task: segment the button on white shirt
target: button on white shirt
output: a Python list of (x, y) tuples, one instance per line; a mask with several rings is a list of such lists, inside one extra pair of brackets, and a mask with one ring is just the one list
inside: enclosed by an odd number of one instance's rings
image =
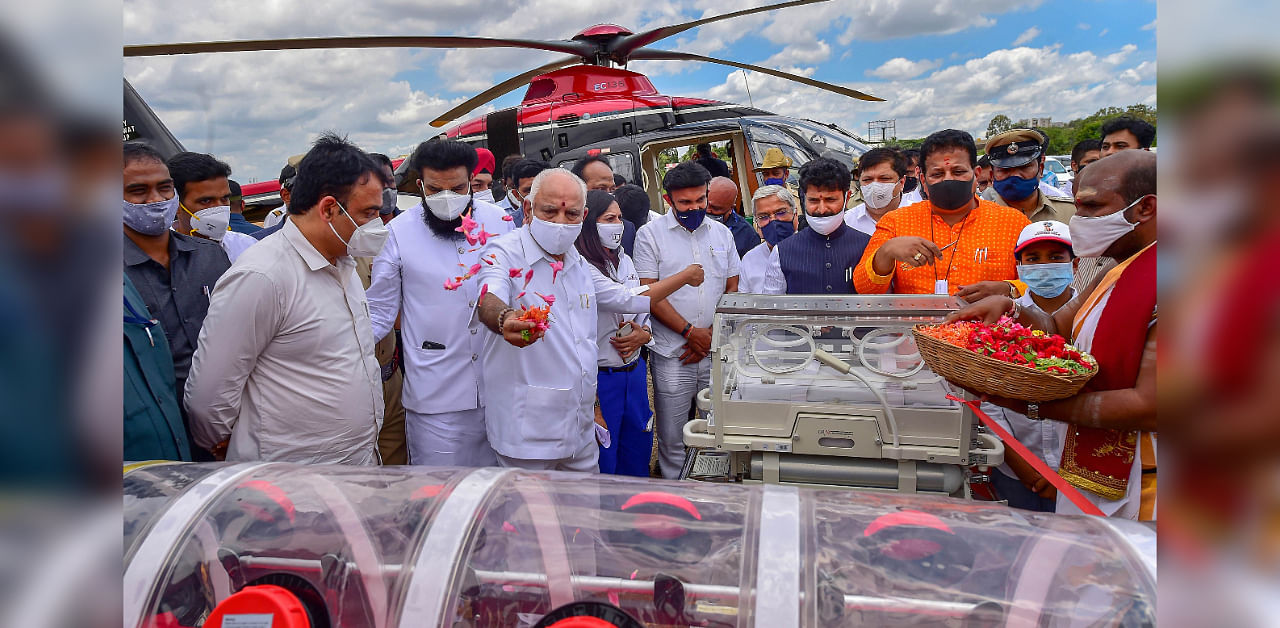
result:
[(208, 449), (230, 436), (227, 460), (261, 460), (312, 463), (378, 464), (376, 441), (384, 410), (381, 380), (363, 287), (350, 256), (339, 257), (335, 267), (311, 245), (291, 220), (281, 230), (282, 237), (267, 238), (250, 248), (215, 285), (184, 395), (195, 443)]
[(785, 281), (778, 285), (781, 276), (780, 267), (775, 274), (770, 272), (771, 259), (773, 248), (762, 242), (744, 255), (741, 259), (739, 281), (739, 292), (754, 294), (781, 294), (785, 292)]
[[(426, 225), (423, 208), (420, 204), (388, 222), (389, 237), (373, 264), (368, 298), (374, 338), (380, 339), (389, 333), (400, 314), (405, 374), (402, 399), (405, 409), (420, 414), (435, 414), (473, 409), (484, 406), (484, 391), (481, 368), (476, 358), (483, 349), (482, 326), (473, 314), (480, 288), (478, 279), (467, 280), (456, 290), (446, 290), (443, 282), (465, 274), (474, 264), (481, 264), (481, 245), (470, 245), (466, 240), (436, 236)], [(511, 230), (511, 222), (502, 220), (503, 209), (476, 200), (472, 217), (488, 233), (506, 234)]]
[[(634, 333), (639, 333), (638, 328), (648, 324), (649, 314), (627, 314), (601, 311), (598, 315), (597, 334), (598, 356), (598, 367), (621, 367), (638, 359), (638, 354), (632, 354), (630, 362), (624, 361), (610, 341), (624, 322), (631, 321), (637, 329)], [(618, 248), (619, 263), (616, 269), (611, 268), (611, 276), (606, 278), (630, 289), (639, 289), (641, 284), (632, 259), (620, 248)], [(587, 264), (596, 275), (601, 272), (588, 262)]]
[[(649, 312), (649, 297), (633, 295), (633, 291), (595, 271), (574, 248), (570, 248), (553, 284), (552, 258), (542, 250), (525, 227), (492, 241), (481, 253), (496, 255), (496, 264), (482, 268), (479, 279), (495, 297), (515, 308), (545, 306), (541, 295), (554, 295), (549, 327), (544, 336), (529, 346), (520, 349), (506, 342), (499, 334), (486, 331), (482, 368), (488, 397), (501, 401), (486, 406), (486, 427), (490, 444), (498, 454), (511, 458), (549, 460), (572, 457), (594, 440), (594, 403), (596, 394), (598, 310), (602, 312), (641, 313)], [(512, 279), (508, 269), (534, 270), (534, 275), (526, 288), (523, 275)]]
[[(725, 289), (727, 279), (740, 276), (740, 263), (732, 233), (727, 227), (715, 220), (704, 220), (693, 233), (680, 225), (671, 211), (656, 220), (645, 224), (639, 230), (636, 237), (634, 262), (641, 279), (660, 279), (674, 275), (691, 264), (700, 264), (704, 272), (704, 282), (699, 286), (683, 286), (666, 299), (684, 319), (695, 327), (707, 327), (711, 325), (716, 306)], [(677, 330), (672, 330), (661, 324), (653, 325), (655, 337), (654, 351), (666, 357), (678, 357), (686, 341)]]

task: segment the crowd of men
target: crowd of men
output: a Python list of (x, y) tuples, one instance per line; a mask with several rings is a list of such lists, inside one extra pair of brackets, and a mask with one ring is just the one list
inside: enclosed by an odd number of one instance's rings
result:
[[(995, 321), (1003, 316), (1064, 336), (1099, 359), (1101, 372), (1078, 396), (1043, 404), (988, 397), (986, 411), (1110, 516), (1155, 518), (1155, 182), (1154, 127), (1122, 116), (1072, 150), (1070, 193), (1044, 183), (1046, 138), (1034, 129), (1015, 129), (987, 139), (981, 156), (971, 134), (951, 129), (934, 132), (914, 152), (875, 147), (853, 166), (822, 156), (798, 167), (798, 185), (789, 184), (791, 160), (772, 148), (752, 170), (755, 190), (743, 204), (731, 168), (704, 144), (660, 180), (663, 212), (650, 207), (649, 194), (596, 154), (563, 169), (516, 155), (497, 165), (490, 151), (443, 138), (420, 143), (397, 176), (386, 156), (368, 153), (336, 135), (325, 135), (281, 172), (282, 207), (263, 229), (243, 219), (244, 203), (229, 167), (208, 154), (182, 153), (166, 159), (142, 143), (124, 146), (125, 459), (265, 460), (350, 464), (493, 465), (649, 476), (654, 436), (659, 475), (677, 478), (686, 459), (681, 434), (699, 391), (709, 386), (713, 312), (722, 294), (737, 291), (770, 294), (949, 294), (969, 303), (952, 317)], [(1069, 513), (1074, 506), (1026, 461), (1011, 453), (993, 481), (999, 497), (1018, 507)], [(421, 202), (405, 212), (396, 208), (397, 189), (412, 189)]]

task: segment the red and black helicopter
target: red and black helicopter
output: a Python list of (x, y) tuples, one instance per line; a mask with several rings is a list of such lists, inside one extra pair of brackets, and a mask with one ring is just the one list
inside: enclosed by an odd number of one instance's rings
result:
[[(392, 47), (425, 48), (524, 48), (564, 53), (569, 55), (499, 83), (439, 116), (430, 124), (440, 128), (473, 110), (524, 85), (529, 85), (520, 104), (463, 122), (448, 131), (447, 136), (491, 149), (500, 165), (505, 156), (516, 153), (562, 165), (590, 152), (603, 153), (616, 171), (630, 181), (643, 183), (658, 207), (656, 180), (660, 180), (657, 153), (702, 142), (729, 141), (734, 156), (746, 155), (757, 166), (768, 148), (779, 147), (796, 166), (823, 154), (852, 164), (868, 147), (857, 136), (834, 125), (780, 116), (753, 107), (704, 99), (661, 95), (645, 75), (624, 69), (633, 60), (670, 60), (714, 63), (774, 76), (861, 100), (884, 100), (847, 87), (765, 67), (683, 52), (650, 48), (651, 44), (705, 24), (766, 11), (828, 1), (824, 0), (792, 0), (635, 33), (613, 23), (593, 26), (566, 40), (534, 40), (455, 36), (335, 37), (201, 42), (124, 46), (125, 57), (275, 50)], [(126, 81), (124, 126), (136, 136), (176, 146), (177, 142)], [(278, 183), (268, 182), (243, 186), (247, 203), (278, 197)], [(745, 199), (761, 182), (747, 168), (734, 168)], [(401, 177), (402, 190), (412, 190), (413, 182)]]

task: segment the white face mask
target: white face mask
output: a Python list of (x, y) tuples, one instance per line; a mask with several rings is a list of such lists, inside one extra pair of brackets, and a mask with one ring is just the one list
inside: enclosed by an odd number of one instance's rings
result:
[(1121, 210), (1104, 216), (1090, 217), (1075, 215), (1070, 218), (1069, 225), (1073, 251), (1077, 257), (1099, 257), (1117, 240), (1133, 230), (1140, 223), (1130, 223), (1124, 216), (1125, 211), (1145, 199), (1145, 194)]
[(445, 190), (427, 197), (420, 181), (419, 186), (423, 193), (426, 207), (430, 212), (438, 218), (445, 221), (453, 221), (462, 215), (471, 202), (471, 196), (456, 193), (450, 190)]
[(519, 208), (522, 206), (522, 202), (516, 195), (514, 191), (509, 191), (507, 194), (507, 198), (512, 208)]
[[(376, 217), (362, 225), (357, 225), (354, 220), (340, 203), (338, 203), (339, 208), (356, 227), (349, 241), (344, 241), (347, 247), (349, 255), (356, 257), (376, 257), (380, 252), (389, 234), (389, 230), (380, 217)], [(330, 221), (330, 228), (340, 241), (342, 239)]]
[(123, 223), (135, 231), (146, 235), (157, 236), (165, 233), (173, 223), (179, 206), (179, 200), (176, 192), (173, 197), (166, 200), (143, 204), (137, 204), (127, 201), (123, 201)]
[(570, 224), (553, 223), (534, 217), (529, 226), (531, 237), (548, 253), (554, 255), (560, 255), (565, 253), (570, 249), (580, 233), (582, 227), (582, 223)]
[(867, 207), (878, 210), (888, 206), (899, 195), (894, 193), (898, 183), (871, 182), (861, 186), (864, 201)]
[(492, 189), (486, 189), (479, 192), (473, 193), (474, 198), (482, 201), (491, 203), (494, 202), (493, 192)]
[(191, 234), (197, 233), (215, 241), (221, 241), (227, 232), (231, 213), (229, 206), (218, 206), (204, 209), (194, 213), (184, 207), (181, 208), (191, 214)]
[(807, 215), (807, 220), (808, 226), (818, 233), (824, 236), (828, 235), (835, 231), (844, 221), (843, 211), (830, 216), (819, 216)]
[(621, 244), (625, 226), (622, 222), (617, 223), (597, 223), (596, 227), (602, 244), (608, 249), (613, 250), (617, 249)]

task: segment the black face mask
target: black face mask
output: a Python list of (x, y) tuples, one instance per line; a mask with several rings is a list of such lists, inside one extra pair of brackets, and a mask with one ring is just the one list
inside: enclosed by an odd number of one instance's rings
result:
[(960, 209), (973, 200), (974, 196), (973, 192), (974, 178), (964, 180), (945, 180), (927, 186), (929, 200), (935, 206), (941, 209), (950, 211)]
[(904, 181), (903, 194), (909, 193), (913, 191), (917, 188), (919, 182), (916, 177), (904, 177)]

